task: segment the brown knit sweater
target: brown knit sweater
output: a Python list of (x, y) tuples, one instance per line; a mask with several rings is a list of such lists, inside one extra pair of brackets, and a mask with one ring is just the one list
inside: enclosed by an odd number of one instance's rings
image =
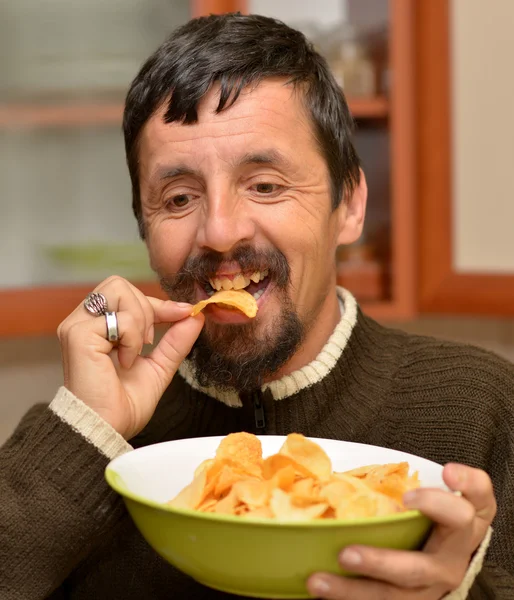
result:
[[(318, 382), (282, 399), (274, 399), (269, 390), (262, 397), (266, 428), (256, 429), (255, 408), (247, 398), (241, 408), (231, 407), (194, 388), (177, 374), (147, 428), (130, 443), (135, 447), (178, 438), (226, 434), (238, 430), (281, 435), (296, 431), (309, 436), (340, 439), (400, 449), (439, 462), (456, 461), (484, 469), (493, 477), (499, 508), (485, 565), (475, 581), (468, 598), (514, 599), (514, 366), (481, 349), (409, 335), (384, 328), (360, 313), (347, 345), (332, 370)], [(109, 459), (45, 405), (32, 408), (0, 452), (0, 600), (70, 599), (75, 600), (155, 600), (236, 598), (201, 586), (163, 561), (145, 542), (131, 522), (119, 497), (104, 483), (103, 472)]]

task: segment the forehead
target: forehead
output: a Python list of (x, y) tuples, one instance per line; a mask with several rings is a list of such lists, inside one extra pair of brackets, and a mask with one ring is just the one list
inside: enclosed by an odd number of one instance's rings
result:
[(189, 153), (191, 159), (203, 159), (210, 153), (228, 161), (237, 155), (248, 154), (249, 150), (258, 150), (260, 146), (275, 147), (282, 152), (297, 157), (301, 154), (304, 160), (311, 154), (313, 160), (320, 160), (310, 118), (304, 106), (302, 90), (286, 83), (283, 79), (264, 80), (253, 88), (244, 89), (235, 104), (219, 113), (215, 113), (219, 100), (219, 87), (213, 87), (198, 105), (198, 119), (196, 123), (188, 125), (175, 122), (167, 124), (162, 120), (167, 106), (161, 107), (147, 122), (141, 134), (139, 150), (140, 166), (152, 171), (164, 155), (177, 155), (182, 159)]

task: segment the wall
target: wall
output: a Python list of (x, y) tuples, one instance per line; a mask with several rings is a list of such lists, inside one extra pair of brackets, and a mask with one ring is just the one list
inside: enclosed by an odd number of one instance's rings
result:
[(453, 157), (455, 222), (454, 227), (454, 265), (459, 272), (490, 272), (514, 274), (514, 248), (512, 237), (514, 218), (514, 179), (511, 175), (513, 158), (512, 139), (514, 135), (514, 79), (512, 75), (514, 4), (511, 0), (493, 0), (484, 11), (484, 0), (452, 0), (453, 74), (453, 104), (452, 119), (454, 131)]

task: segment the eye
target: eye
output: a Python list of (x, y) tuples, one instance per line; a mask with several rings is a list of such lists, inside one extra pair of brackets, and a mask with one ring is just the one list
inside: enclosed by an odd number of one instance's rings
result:
[(175, 196), (168, 201), (168, 203), (177, 208), (182, 208), (186, 207), (189, 203), (190, 199), (188, 195), (184, 194), (180, 194), (180, 195)]
[(258, 183), (253, 186), (256, 192), (266, 195), (271, 194), (276, 191), (279, 186), (275, 184), (264, 182), (262, 183)]
[(172, 213), (178, 213), (187, 212), (193, 207), (193, 203), (196, 197), (194, 194), (183, 193), (170, 196), (166, 199), (164, 204), (166, 209), (167, 210)]

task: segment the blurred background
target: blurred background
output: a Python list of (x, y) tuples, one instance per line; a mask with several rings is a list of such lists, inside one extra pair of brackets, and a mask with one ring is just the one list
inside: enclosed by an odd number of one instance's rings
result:
[(55, 334), (56, 326), (102, 278), (114, 273), (127, 277), (147, 292), (158, 293), (132, 216), (129, 178), (125, 163), (121, 126), (124, 94), (142, 62), (174, 28), (195, 15), (238, 10), (274, 16), (302, 30), (324, 54), (344, 91), (357, 124), (355, 139), (369, 185), (367, 228), (360, 242), (338, 251), (338, 282), (353, 291), (368, 314), (386, 324), (415, 332), (482, 345), (514, 361), (514, 147), (514, 80), (511, 63), (514, 52), (514, 2), (506, 0), (264, 0), (2, 0), (0, 8), (0, 441), (4, 441), (27, 408), (35, 402), (49, 402), (62, 380), (59, 349)]

